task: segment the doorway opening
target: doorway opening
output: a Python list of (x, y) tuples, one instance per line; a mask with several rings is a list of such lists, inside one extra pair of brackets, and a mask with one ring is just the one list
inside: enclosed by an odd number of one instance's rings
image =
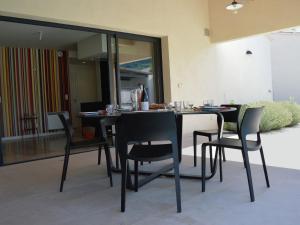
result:
[[(107, 104), (117, 104), (122, 105), (121, 98), (125, 86), (119, 81), (123, 80), (125, 69), (127, 73), (134, 64), (139, 65), (145, 64), (144, 60), (148, 60), (144, 69), (149, 71), (132, 71), (145, 78), (145, 73), (152, 74), (151, 90), (156, 92), (153, 96), (153, 101), (157, 102), (163, 99), (162, 83), (160, 39), (156, 38), (137, 35), (90, 28), (7, 17), (0, 17), (0, 28), (3, 32), (0, 37), (0, 98), (0, 130), (1, 134), (0, 165), (4, 165), (58, 156), (63, 155), (65, 142), (64, 134), (57, 113), (63, 111), (69, 114), (72, 120), (72, 125), (79, 138), (86, 138), (96, 133), (94, 125), (82, 120), (78, 117), (80, 111), (96, 111), (104, 109)], [(135, 54), (137, 50), (141, 52), (146, 51), (142, 48), (136, 49), (135, 45), (130, 44), (139, 42), (148, 47), (147, 51), (152, 55), (136, 55), (134, 59), (128, 57)], [(126, 89), (130, 88), (135, 86), (126, 86)], [(122, 45), (118, 43), (126, 42)]]

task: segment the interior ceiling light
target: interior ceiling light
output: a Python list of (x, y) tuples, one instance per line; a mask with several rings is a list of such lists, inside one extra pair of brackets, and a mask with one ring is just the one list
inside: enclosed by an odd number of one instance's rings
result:
[(230, 4), (226, 6), (226, 8), (227, 10), (236, 11), (242, 8), (243, 6), (244, 5), (240, 3), (235, 0)]

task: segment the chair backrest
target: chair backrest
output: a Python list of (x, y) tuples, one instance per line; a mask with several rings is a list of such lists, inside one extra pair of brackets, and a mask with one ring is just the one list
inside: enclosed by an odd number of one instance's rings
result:
[(177, 132), (175, 116), (174, 112), (146, 112), (130, 113), (126, 113), (122, 114), (118, 121), (116, 125), (116, 133), (118, 136), (117, 140), (119, 140), (126, 144), (133, 142), (161, 141), (171, 141), (172, 143), (177, 145)]
[(105, 109), (105, 103), (98, 101), (94, 102), (84, 102), (80, 103), (80, 108), (81, 112), (88, 112), (97, 111), (101, 109), (101, 110)]
[(72, 138), (73, 134), (73, 130), (70, 119), (66, 114), (62, 112), (63, 113), (58, 113), (58, 115), (63, 125), (66, 136), (67, 137), (67, 141), (70, 142)]
[[(257, 107), (255, 108), (247, 108), (243, 117), (240, 128), (240, 135), (243, 141), (244, 140), (245, 140), (247, 135), (252, 134), (259, 134), (259, 128), (262, 115), (263, 111), (263, 107)], [(258, 138), (259, 140), (259, 135)]]
[(222, 114), (224, 118), (224, 122), (229, 122), (236, 123), (238, 124), (240, 112), (242, 105), (236, 104), (222, 104), (221, 106), (227, 107), (236, 108), (236, 110), (227, 112), (223, 112)]

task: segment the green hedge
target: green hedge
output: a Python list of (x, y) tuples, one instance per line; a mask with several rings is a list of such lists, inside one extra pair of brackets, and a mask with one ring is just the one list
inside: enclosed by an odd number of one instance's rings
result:
[(283, 107), (288, 109), (292, 114), (292, 122), (287, 126), (293, 126), (297, 125), (300, 121), (300, 105), (297, 104), (293, 102), (287, 101), (285, 102), (281, 102), (281, 103)]
[[(277, 102), (261, 101), (247, 104), (242, 107), (239, 120), (241, 122), (243, 116), (246, 108), (251, 107), (257, 107), (264, 106), (264, 110), (263, 115), (261, 121), (260, 128), (261, 132), (267, 132), (272, 130), (276, 130), (284, 127), (297, 125), (300, 121), (300, 105), (299, 105), (292, 101)], [(236, 130), (236, 126), (231, 123), (225, 123), (224, 128), (227, 130)]]

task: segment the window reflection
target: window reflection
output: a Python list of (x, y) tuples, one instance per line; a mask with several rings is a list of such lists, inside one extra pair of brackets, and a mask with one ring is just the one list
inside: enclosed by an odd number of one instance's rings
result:
[(153, 50), (153, 43), (148, 42), (131, 40), (123, 39), (119, 39), (119, 46), (120, 86), (120, 100), (122, 106), (130, 105), (131, 103), (130, 95), (131, 91), (138, 88), (143, 84), (147, 90), (149, 95), (149, 99), (150, 103), (155, 101), (156, 96), (155, 95), (154, 69)]

